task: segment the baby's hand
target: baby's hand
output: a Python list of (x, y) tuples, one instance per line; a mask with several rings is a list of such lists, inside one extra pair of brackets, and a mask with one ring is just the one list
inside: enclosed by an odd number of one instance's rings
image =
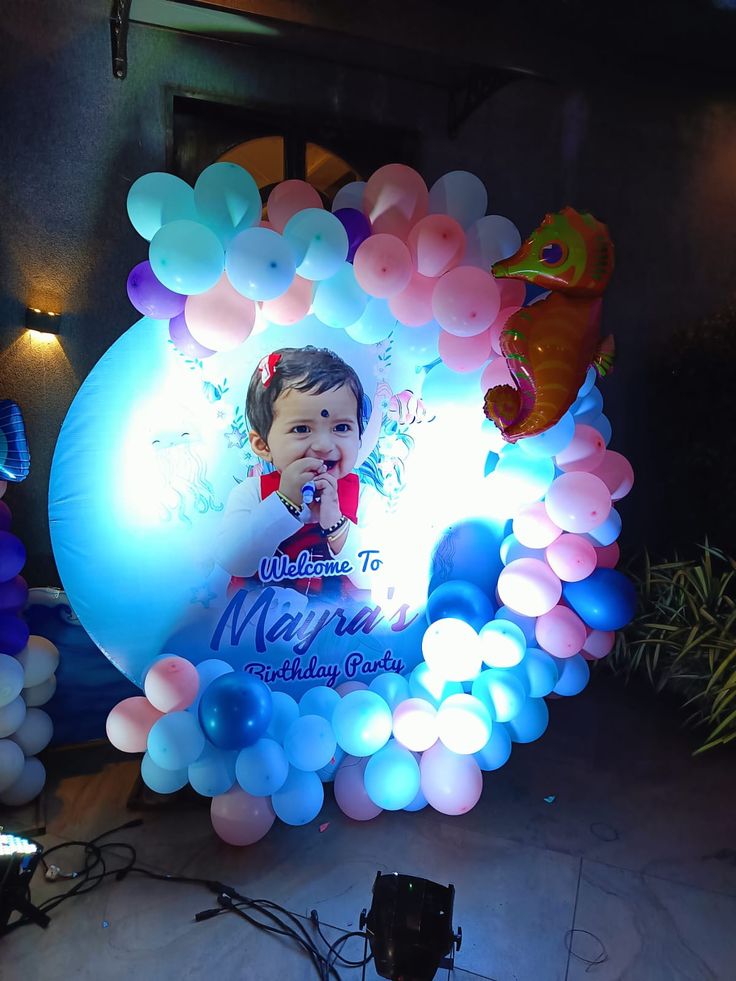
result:
[(323, 461), (317, 458), (306, 457), (297, 460), (285, 467), (281, 474), (280, 489), (281, 493), (300, 507), (302, 503), (302, 488), (309, 480), (317, 483), (315, 479), (323, 468)]
[(340, 520), (341, 514), (338, 497), (337, 480), (329, 471), (316, 475), (314, 481), (320, 501), (319, 506), (319, 523), (322, 528), (330, 528)]

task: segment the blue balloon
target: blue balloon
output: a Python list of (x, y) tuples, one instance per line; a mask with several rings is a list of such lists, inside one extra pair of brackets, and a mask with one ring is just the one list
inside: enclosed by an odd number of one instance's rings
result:
[(270, 722), (272, 713), (272, 701), (270, 689), (259, 678), (244, 672), (233, 672), (219, 677), (212, 681), (202, 696), (199, 707), (199, 719), (203, 730), (210, 742), (222, 749), (241, 749), (254, 743), (264, 734)]
[[(429, 213), (447, 214), (454, 218), (465, 228), (485, 216), (488, 202), (487, 190), (483, 182), (475, 175), (467, 171), (457, 170), (443, 175), (432, 185), (429, 195)], [(516, 243), (516, 237), (510, 237), (505, 246), (510, 247)], [(508, 255), (516, 251), (517, 245)]]
[(519, 440), (518, 445), (521, 451), (529, 456), (537, 458), (552, 457), (567, 447), (573, 438), (576, 421), (570, 411), (566, 412), (556, 424), (541, 434)]
[(199, 686), (198, 693), (194, 701), (187, 711), (198, 717), (199, 704), (201, 700), (202, 695), (211, 682), (222, 675), (233, 672), (232, 666), (223, 660), (214, 658), (210, 658), (196, 665), (196, 669), (199, 676)]
[(235, 765), (235, 776), (242, 789), (254, 796), (268, 796), (278, 791), (283, 785), (287, 778), (289, 770), (289, 763), (283, 749), (275, 740), (268, 738), (261, 738), (256, 743), (241, 750), (237, 757)]
[(334, 781), (335, 775), (346, 756), (345, 752), (337, 746), (334, 755), (330, 762), (324, 767), (317, 771), (317, 773), (323, 783)]
[(359, 343), (368, 344), (374, 344), (386, 339), (397, 326), (397, 320), (391, 311), (386, 300), (379, 298), (371, 298), (359, 320), (345, 328), (348, 335)]
[(359, 757), (369, 756), (376, 752), (388, 742), (392, 729), (392, 713), (387, 703), (376, 692), (367, 689), (350, 692), (344, 696), (333, 714), (332, 725), (338, 745), (347, 753)]
[(591, 424), (601, 414), (603, 407), (603, 398), (601, 392), (597, 387), (593, 387), (584, 397), (578, 398), (572, 406), (571, 411), (575, 419), (576, 424)]
[(466, 231), (466, 247), (463, 265), (473, 265), (488, 270), (494, 262), (513, 255), (521, 246), (521, 237), (519, 231), (511, 221), (503, 216), (489, 215), (477, 219)]
[(558, 660), (539, 648), (529, 647), (522, 661), (513, 670), (515, 674), (526, 686), (528, 695), (533, 698), (543, 697), (552, 692), (559, 678)]
[(454, 579), (440, 584), (430, 594), (427, 601), (426, 613), (429, 624), (444, 618), (453, 618), (462, 620), (469, 624), (477, 631), (493, 617), (496, 606), (482, 589), (473, 583), (458, 579)]
[(518, 446), (509, 446), (504, 448), (494, 472), (500, 478), (509, 485), (513, 495), (513, 500), (509, 502), (511, 506), (506, 513), (510, 513), (519, 500), (529, 503), (543, 498), (555, 477), (555, 467), (551, 457), (531, 457)]
[(303, 715), (292, 723), (284, 738), (284, 751), (291, 766), (303, 771), (316, 771), (328, 765), (333, 758), (337, 744), (331, 723), (321, 715)]
[(299, 716), (299, 708), (295, 698), (285, 693), (276, 691), (271, 693), (272, 711), (272, 717), (265, 734), (282, 745), (287, 731), (291, 725)]
[(205, 747), (205, 738), (194, 716), (184, 711), (174, 711), (166, 714), (156, 721), (149, 732), (147, 743), (148, 753), (153, 763), (164, 769), (173, 770), (185, 769), (199, 758)]
[(320, 208), (307, 208), (296, 213), (287, 223), (283, 231), (283, 237), (292, 247), (296, 261), (296, 272), (300, 277), (313, 281), (321, 281), (334, 275), (346, 260), (348, 252), (348, 237), (344, 226), (335, 215)]
[(207, 744), (200, 757), (188, 767), (188, 780), (194, 790), (199, 794), (206, 797), (213, 797), (225, 793), (233, 786), (235, 779), (236, 751), (221, 750)]
[(587, 371), (585, 379), (577, 394), (577, 398), (580, 399), (587, 395), (595, 385), (598, 377), (598, 372), (594, 366), (590, 366)]
[(181, 789), (188, 783), (188, 771), (186, 767), (177, 770), (165, 769), (154, 763), (148, 751), (143, 757), (141, 763), (141, 777), (146, 786), (155, 792), (162, 794), (171, 794)]
[(498, 769), (505, 764), (511, 755), (512, 743), (510, 735), (504, 724), (495, 721), (492, 726), (490, 739), (482, 749), (473, 755), (482, 771), (490, 771)]
[(588, 533), (589, 538), (595, 547), (608, 546), (618, 539), (622, 526), (621, 517), (615, 508), (611, 508), (608, 516), (604, 522)]
[(590, 425), (599, 431), (603, 439), (606, 446), (608, 446), (612, 437), (612, 424), (605, 414), (601, 413), (598, 417), (593, 420)]
[(518, 540), (515, 535), (510, 534), (502, 541), (499, 552), (500, 557), (504, 565), (521, 558), (536, 558), (544, 561), (544, 549), (535, 549), (522, 545)]
[(522, 743), (531, 743), (540, 737), (546, 729), (549, 721), (549, 712), (544, 699), (528, 698), (518, 715), (507, 723), (509, 733), (513, 742)]
[(376, 676), (369, 685), (369, 689), (377, 693), (385, 700), (393, 713), (397, 705), (410, 697), (408, 679), (394, 672), (386, 672)]
[(166, 172), (152, 172), (139, 177), (133, 184), (128, 192), (127, 209), (130, 220), (137, 232), (149, 242), (164, 224), (184, 219), (196, 222), (198, 217), (192, 188), (180, 178)]
[(569, 605), (591, 629), (613, 631), (623, 628), (632, 620), (636, 612), (637, 602), (636, 590), (632, 582), (623, 574), (613, 569), (597, 568), (587, 578), (577, 582), (563, 583), (563, 597)]
[(213, 231), (198, 222), (187, 220), (168, 222), (154, 235), (149, 248), (149, 261), (156, 276), (163, 285), (177, 293), (192, 295), (203, 293), (213, 287), (221, 277), (224, 269), (224, 253), (222, 245)]
[(364, 783), (367, 794), (376, 805), (386, 810), (400, 810), (411, 805), (420, 789), (420, 769), (414, 755), (392, 738), (385, 746), (371, 757), (366, 766), (364, 774)]
[(281, 788), (272, 795), (272, 806), (277, 816), (287, 824), (297, 826), (306, 824), (313, 820), (320, 813), (324, 800), (324, 792), (323, 785), (316, 773), (303, 771), (291, 767), (286, 780)]
[(199, 175), (194, 188), (194, 198), (201, 221), (210, 227), (226, 247), (237, 233), (258, 223), (262, 213), (262, 204), (259, 190), (254, 178), (242, 167), (232, 162), (219, 162), (209, 166)]
[(555, 694), (563, 696), (573, 696), (578, 694), (587, 686), (590, 676), (590, 669), (587, 661), (581, 654), (577, 654), (572, 657), (560, 659), (555, 658), (559, 673), (559, 679), (553, 690)]
[(337, 705), (340, 701), (340, 696), (334, 689), (327, 686), (315, 686), (304, 693), (299, 702), (299, 714), (303, 716), (310, 715), (321, 716), (329, 722)]
[(320, 282), (316, 289), (312, 306), (312, 313), (326, 326), (337, 328), (345, 328), (355, 323), (362, 317), (368, 302), (368, 296), (358, 284), (351, 263), (345, 262), (332, 277)]
[(464, 688), (460, 682), (444, 680), (431, 672), (426, 662), (421, 662), (412, 670), (409, 680), (410, 697), (421, 698), (429, 702), (438, 708), (444, 699), (451, 695), (464, 693)]
[(527, 644), (533, 644), (536, 636), (535, 632), (536, 618), (524, 616), (504, 605), (497, 610), (494, 618), (510, 621), (520, 627), (524, 635)]
[(260, 227), (252, 227), (240, 232), (231, 240), (226, 252), (225, 267), (228, 278), (235, 289), (244, 296), (254, 300), (268, 300), (282, 295), (293, 281), (296, 269), (296, 263), (292, 246), (280, 235), (271, 229)]
[(405, 811), (410, 812), (416, 812), (421, 810), (428, 806), (428, 802), (420, 788), (412, 802), (404, 808)]
[(526, 693), (526, 687), (511, 670), (490, 668), (482, 671), (473, 682), (471, 690), (473, 695), (481, 701), (487, 708), (494, 722), (507, 722), (516, 717), (522, 710), (527, 700)]

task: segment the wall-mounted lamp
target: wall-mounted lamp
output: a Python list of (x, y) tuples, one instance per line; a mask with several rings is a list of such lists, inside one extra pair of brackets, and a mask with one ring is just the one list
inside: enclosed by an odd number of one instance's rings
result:
[(60, 331), (61, 314), (50, 311), (46, 311), (36, 308), (26, 308), (25, 323), (26, 329), (38, 332), (44, 334), (51, 334), (58, 335)]

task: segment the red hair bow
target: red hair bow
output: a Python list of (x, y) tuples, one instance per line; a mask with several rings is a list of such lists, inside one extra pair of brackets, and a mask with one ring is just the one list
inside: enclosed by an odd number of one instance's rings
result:
[(281, 358), (281, 354), (271, 353), (263, 357), (258, 364), (258, 369), (260, 372), (262, 385), (266, 388), (268, 388), (275, 374), (275, 369)]

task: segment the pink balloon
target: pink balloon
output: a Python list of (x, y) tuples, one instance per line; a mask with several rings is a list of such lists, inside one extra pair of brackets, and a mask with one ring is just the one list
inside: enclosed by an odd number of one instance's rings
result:
[(188, 297), (185, 306), (186, 323), (190, 334), (199, 344), (214, 351), (227, 351), (235, 349), (250, 335), (255, 321), (256, 311), (254, 301), (243, 296), (235, 290), (224, 272), (219, 281), (210, 289), (202, 293)]
[(279, 183), (270, 193), (267, 204), (268, 221), (273, 229), (281, 233), (290, 219), (299, 211), (310, 208), (324, 208), (323, 203), (318, 191), (305, 181), (292, 179)]
[(614, 451), (606, 450), (602, 460), (595, 470), (595, 474), (607, 485), (613, 501), (619, 500), (626, 496), (632, 488), (634, 480), (633, 468), (627, 459), (621, 454)]
[(465, 234), (461, 226), (454, 218), (444, 214), (430, 214), (418, 221), (409, 234), (408, 243), (414, 265), (418, 272), (423, 276), (437, 278), (459, 264), (465, 252)]
[(543, 549), (550, 545), (562, 534), (561, 530), (549, 517), (543, 502), (539, 501), (524, 508), (514, 517), (512, 530), (514, 535), (523, 546), (535, 549)]
[(364, 772), (370, 757), (358, 758), (348, 755), (343, 761), (335, 774), (334, 785), (335, 800), (342, 811), (353, 820), (362, 821), (370, 820), (382, 812), (381, 808), (372, 801), (365, 790), (364, 781)]
[(294, 279), (285, 293), (275, 299), (267, 300), (262, 303), (263, 313), (267, 320), (274, 324), (287, 326), (295, 324), (306, 317), (311, 306), (314, 289), (314, 283), (295, 274)]
[(506, 359), (497, 355), (491, 362), (482, 372), (480, 386), (483, 393), (487, 392), (489, 388), (499, 385), (509, 385), (515, 388), (517, 387), (510, 373)]
[(363, 682), (357, 681), (346, 681), (337, 686), (335, 690), (342, 697), (354, 691), (367, 689), (369, 686)]
[(199, 686), (199, 675), (193, 664), (184, 658), (174, 655), (170, 655), (162, 658), (155, 662), (145, 676), (144, 685), (145, 694), (151, 704), (162, 713), (187, 709), (197, 697)]
[(598, 430), (591, 426), (583, 424), (576, 424), (573, 437), (569, 444), (555, 456), (555, 462), (558, 468), (566, 472), (580, 471), (591, 472), (596, 470), (602, 462), (606, 453), (606, 445), (602, 435)]
[(397, 295), (409, 285), (412, 275), (412, 267), (410, 254), (406, 244), (394, 235), (386, 234), (374, 234), (363, 241), (356, 251), (353, 261), (355, 277), (360, 287), (371, 296), (386, 298)]
[(552, 483), (547, 493), (545, 504), (550, 518), (563, 530), (581, 534), (588, 532), (597, 527), (605, 521), (611, 511), (611, 496), (605, 483), (596, 476), (585, 472), (573, 472), (560, 475)]
[(444, 363), (451, 369), (458, 372), (466, 372), (478, 369), (492, 356), (490, 330), (473, 336), (456, 336), (441, 329), (438, 341), (438, 352)]
[(501, 306), (515, 306), (519, 308), (524, 305), (526, 293), (524, 281), (506, 278), (496, 281), (498, 286), (501, 299)]
[(563, 533), (558, 539), (547, 546), (545, 554), (546, 561), (562, 581), (575, 582), (585, 579), (595, 569), (597, 562), (596, 550), (588, 540), (578, 535), (567, 533)]
[(402, 164), (389, 164), (380, 168), (369, 178), (364, 190), (362, 209), (371, 222), (374, 233), (387, 233), (406, 240), (411, 228), (428, 213), (429, 192), (423, 179), (414, 169)]
[(110, 712), (106, 721), (106, 733), (111, 744), (123, 752), (137, 753), (146, 752), (148, 735), (154, 723), (161, 718), (163, 713), (152, 706), (146, 697), (134, 696), (125, 699), (116, 705)]
[(596, 660), (600, 659), (608, 655), (612, 649), (615, 641), (615, 631), (591, 630), (588, 634), (582, 649), (582, 653), (586, 658)]
[(508, 563), (499, 575), (497, 587), (502, 604), (525, 616), (536, 617), (547, 613), (556, 606), (561, 596), (562, 590), (561, 582), (554, 572), (542, 560), (531, 558), (520, 558)]
[(619, 561), (620, 557), (620, 548), (617, 541), (606, 546), (594, 547), (597, 561), (597, 566), (601, 568), (615, 568)]
[(249, 794), (236, 785), (225, 793), (212, 798), (211, 807), (211, 819), (213, 827), (218, 836), (227, 843), (236, 846), (244, 846), (252, 844), (263, 838), (274, 824), (275, 814), (269, 797), (256, 797)]
[(398, 321), (405, 326), (414, 327), (422, 326), (428, 323), (433, 319), (432, 304), (432, 296), (437, 280), (413, 272), (408, 285), (399, 293), (389, 298), (388, 302), (389, 308)]
[(556, 657), (563, 658), (571, 657), (580, 652), (586, 639), (587, 631), (584, 622), (568, 607), (558, 605), (547, 613), (538, 617), (535, 627), (536, 640), (540, 647)]
[(497, 283), (489, 273), (475, 267), (461, 266), (450, 270), (440, 278), (434, 290), (432, 298), (433, 314), (440, 326), (450, 333), (460, 336), (473, 336), (488, 329), (500, 311), (500, 298)]
[(477, 763), (472, 755), (459, 755), (450, 751), (440, 741), (423, 753), (420, 764), (421, 789), (429, 804), (438, 812), (449, 815), (457, 815), (469, 812), (479, 800), (483, 787), (482, 773)]
[(502, 306), (490, 328), (492, 347), (496, 353), (501, 354), (502, 350), (500, 344), (502, 332), (505, 330), (508, 319), (521, 308), (514, 306)]

